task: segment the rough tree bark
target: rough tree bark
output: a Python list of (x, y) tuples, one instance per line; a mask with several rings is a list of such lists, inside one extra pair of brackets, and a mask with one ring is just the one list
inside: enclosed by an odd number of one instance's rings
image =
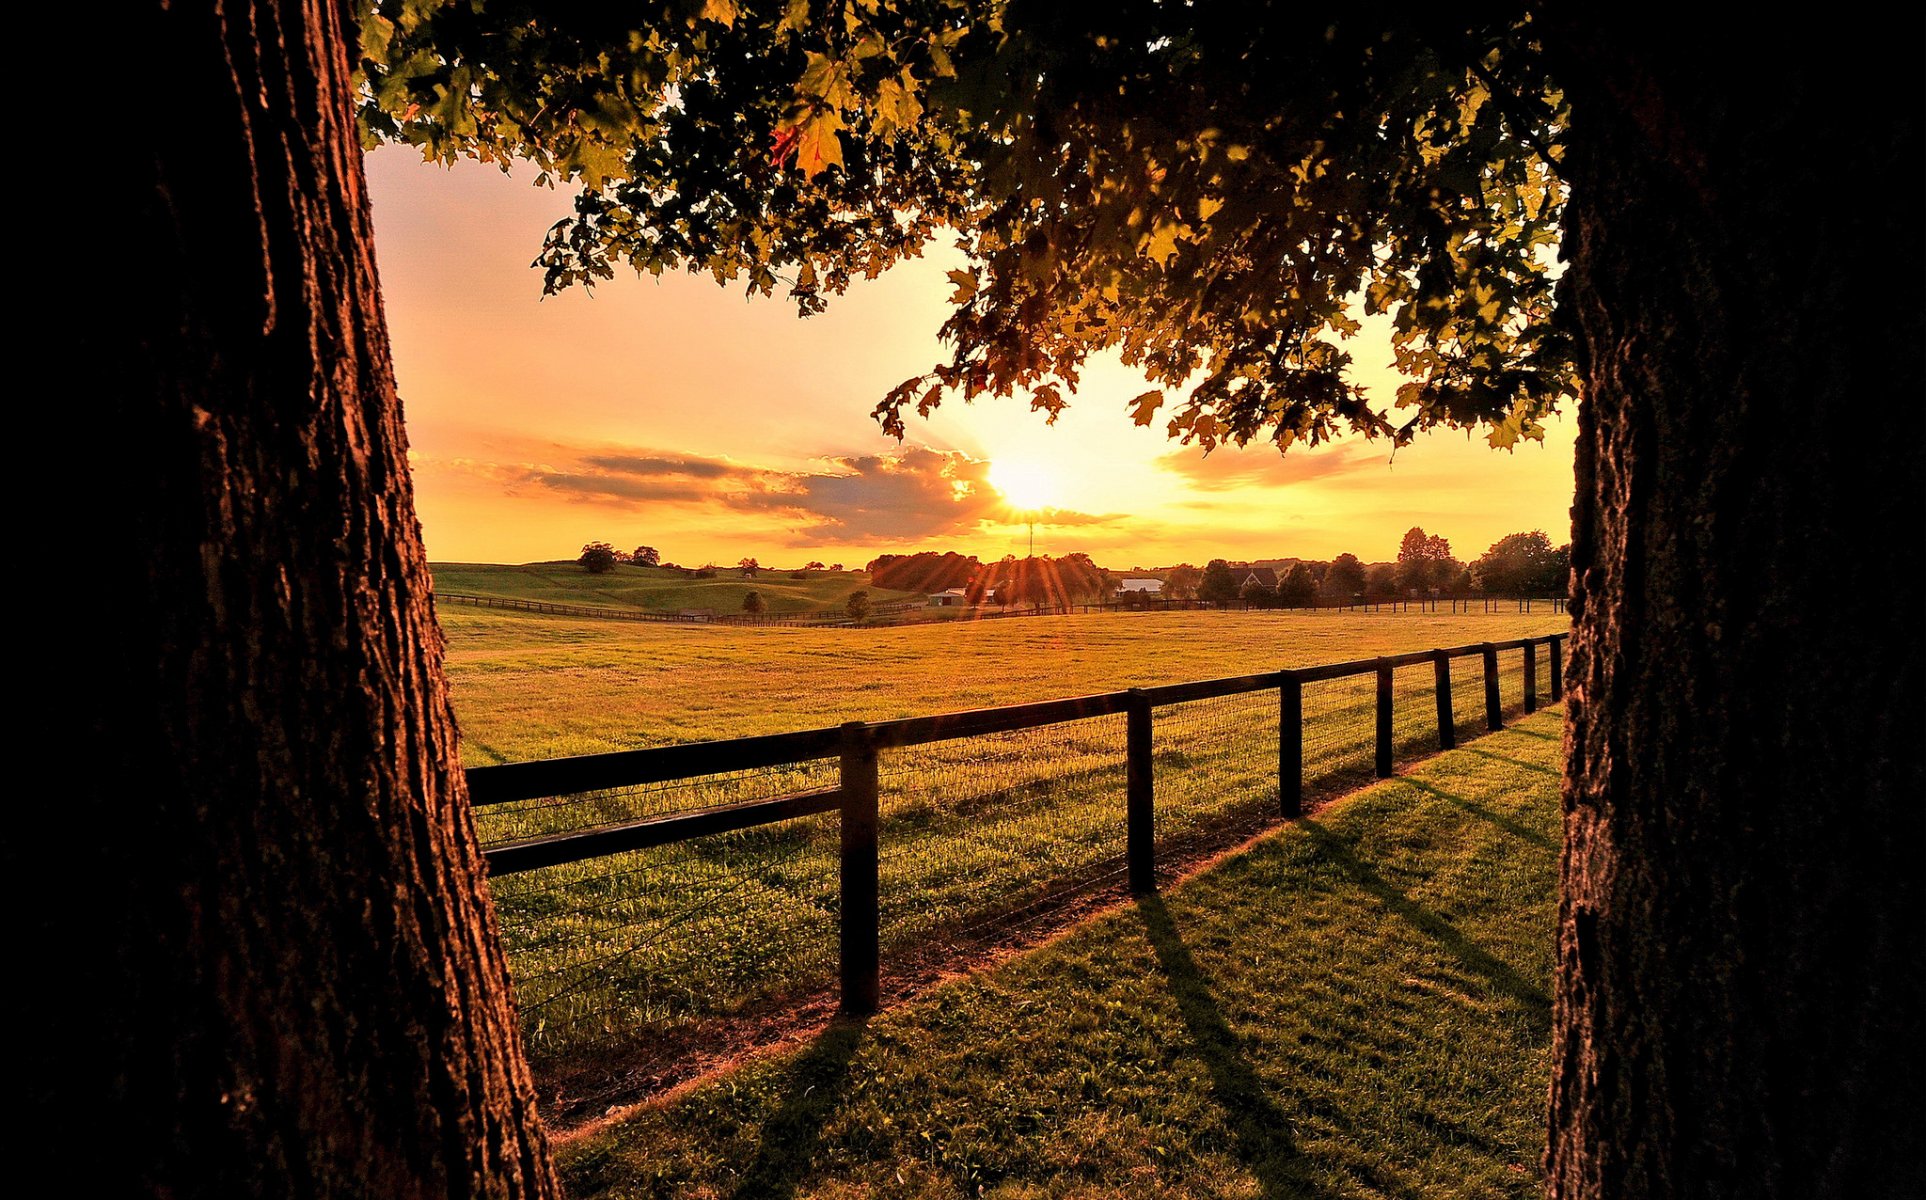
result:
[(349, 100), (350, 5), (319, 0), (257, 0), (246, 4), (158, 3), (106, 17), (87, 37), (100, 76), (85, 86), (114, 119), (90, 129), (109, 164), (75, 205), (111, 274), (95, 277), (81, 342), (91, 494), (115, 552), (64, 613), (84, 744), (76, 801), (36, 817), (59, 829), (61, 889), (41, 932), (88, 959), (54, 994), (65, 1061), (35, 1072), (33, 1093), (85, 1130), (90, 1158), (74, 1162), (105, 1195), (549, 1196), (555, 1193), (463, 788), (374, 266), (368, 204)]
[(1759, 22), (1754, 30), (1622, 22), (1553, 31), (1573, 109), (1567, 281), (1588, 356), (1578, 467), (1563, 870), (1548, 1168), (1555, 1197), (1835, 1197), (1920, 1194), (1921, 939), (1922, 647), (1919, 601), (1896, 586), (1894, 555), (1916, 555), (1922, 510), (1921, 134), (1916, 37), (1881, 38), (1859, 23)]

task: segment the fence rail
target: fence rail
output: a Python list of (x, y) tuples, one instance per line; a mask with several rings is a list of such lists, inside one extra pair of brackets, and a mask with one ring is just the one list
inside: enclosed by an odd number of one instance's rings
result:
[[(1156, 889), (1159, 853), (1300, 813), (1311, 790), (1388, 776), (1411, 755), (1445, 748), (1561, 694), (1564, 633), (1038, 702), (715, 741), (469, 769), (467, 774), (537, 1069), (583, 1053), (587, 1042), (672, 1026), (689, 1013), (737, 1013), (753, 990), (834, 978), (844, 1010), (874, 1010), (884, 963), (963, 925), (1038, 904), (1047, 895), (1117, 879), (1138, 893)], [(1539, 689), (1539, 648), (1546, 650), (1549, 689)]]

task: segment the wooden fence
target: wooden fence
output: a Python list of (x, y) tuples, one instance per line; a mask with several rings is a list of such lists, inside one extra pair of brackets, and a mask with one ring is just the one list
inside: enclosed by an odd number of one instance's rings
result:
[(1504, 723), (1498, 659), (1500, 651), (1523, 650), (1523, 711), (1537, 709), (1538, 647), (1546, 647), (1550, 697), (1561, 697), (1564, 632), (1243, 676), (1116, 691), (1066, 699), (717, 741), (475, 768), (466, 772), (471, 801), (480, 807), (833, 759), (839, 764), (837, 786), (505, 842), (484, 851), (491, 875), (502, 876), (743, 830), (813, 814), (840, 813), (838, 949), (841, 1005), (852, 1014), (875, 1011), (880, 995), (879, 753), (884, 750), (1125, 714), (1126, 724), (1125, 852), (1129, 889), (1140, 894), (1156, 889), (1156, 781), (1152, 744), (1158, 707), (1275, 690), (1279, 720), (1277, 816), (1290, 819), (1303, 811), (1305, 777), (1303, 696), (1308, 683), (1375, 675), (1375, 773), (1388, 778), (1395, 768), (1393, 671), (1430, 663), (1435, 674), (1436, 746), (1451, 750), (1457, 742), (1452, 695), (1453, 663), (1475, 659), (1481, 668), (1486, 726), (1495, 731)]

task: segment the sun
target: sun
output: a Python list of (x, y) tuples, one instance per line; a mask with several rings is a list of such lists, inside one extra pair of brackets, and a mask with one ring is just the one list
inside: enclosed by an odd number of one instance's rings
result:
[(1059, 499), (1058, 482), (1048, 467), (1031, 460), (1006, 458), (998, 458), (992, 462), (988, 473), (989, 481), (1011, 506), (1020, 511), (1037, 511), (1053, 506)]

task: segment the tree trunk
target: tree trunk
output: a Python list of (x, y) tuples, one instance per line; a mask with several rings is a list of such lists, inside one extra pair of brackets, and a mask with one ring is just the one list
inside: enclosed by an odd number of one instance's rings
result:
[(84, 44), (103, 51), (82, 103), (119, 106), (110, 124), (63, 123), (64, 145), (104, 161), (66, 214), (112, 273), (93, 276), (77, 368), (88, 398), (83, 496), (115, 535), (103, 575), (62, 598), (70, 679), (84, 691), (76, 804), (33, 806), (61, 850), (41, 871), (67, 880), (39, 929), (56, 953), (85, 947), (86, 962), (51, 995), (62, 1062), (34, 1073), (36, 1096), (93, 1142), (72, 1164), (102, 1195), (547, 1196), (555, 1194), (463, 784), (372, 255), (368, 202), (349, 96), (350, 5), (258, 0), (225, 7), (175, 2), (104, 17)]
[(1901, 590), (1892, 564), (1916, 557), (1922, 507), (1921, 139), (1916, 36), (1875, 36), (1865, 24), (1761, 20), (1754, 28), (1556, 28), (1547, 40), (1572, 101), (1568, 295), (1587, 349), (1575, 516), (1564, 854), (1548, 1172), (1554, 1197), (1861, 1197), (1921, 1194), (1922, 911), (1921, 621), (1918, 596)]

